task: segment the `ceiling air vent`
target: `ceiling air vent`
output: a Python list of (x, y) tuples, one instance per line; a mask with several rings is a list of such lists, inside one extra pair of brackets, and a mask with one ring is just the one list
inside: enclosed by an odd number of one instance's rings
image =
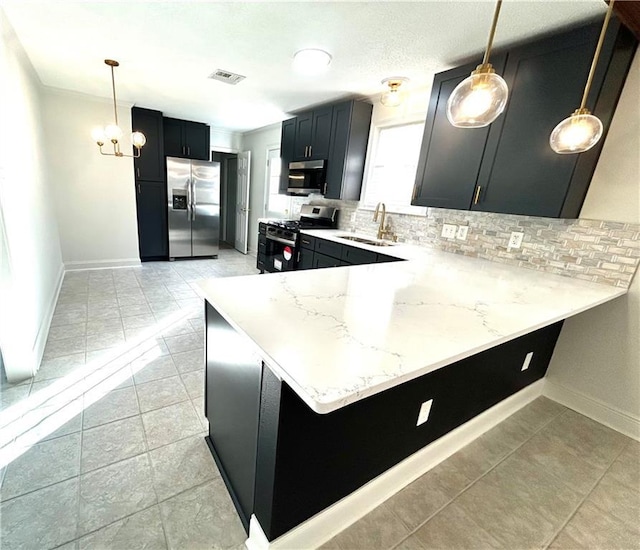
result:
[(229, 84), (234, 85), (241, 81), (245, 79), (246, 77), (232, 72), (220, 69), (215, 70), (208, 78), (220, 81)]

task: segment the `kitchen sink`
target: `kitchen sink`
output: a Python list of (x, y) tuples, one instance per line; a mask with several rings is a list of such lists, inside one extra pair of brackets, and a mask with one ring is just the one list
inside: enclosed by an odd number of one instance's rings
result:
[(356, 242), (373, 246), (393, 246), (394, 243), (384, 242), (386, 241), (375, 240), (356, 236), (346, 235), (348, 236), (337, 235), (338, 238), (342, 239)]

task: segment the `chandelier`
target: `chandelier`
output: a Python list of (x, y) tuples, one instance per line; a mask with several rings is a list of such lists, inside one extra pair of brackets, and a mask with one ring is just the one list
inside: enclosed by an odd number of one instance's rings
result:
[[(131, 135), (131, 141), (135, 149), (135, 154), (129, 155), (122, 152), (120, 148), (120, 143), (122, 139), (123, 133), (122, 129), (118, 126), (118, 117), (116, 99), (114, 68), (119, 66), (119, 62), (114, 60), (107, 59), (103, 62), (111, 68), (111, 74), (113, 98), (114, 116), (114, 124), (110, 124), (104, 127), (96, 127), (92, 132), (92, 137), (99, 147), (101, 155), (121, 157), (131, 157), (136, 158), (140, 157), (141, 148), (146, 144), (146, 138), (142, 132), (134, 131)], [(105, 144), (109, 140), (113, 146), (113, 152), (104, 152), (102, 148)]]

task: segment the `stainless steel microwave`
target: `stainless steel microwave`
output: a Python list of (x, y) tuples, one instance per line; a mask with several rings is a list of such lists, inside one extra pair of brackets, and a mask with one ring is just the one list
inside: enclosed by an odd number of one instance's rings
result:
[(308, 195), (312, 193), (326, 194), (326, 160), (315, 160), (313, 161), (307, 161), (293, 162), (289, 163), (288, 187), (287, 190), (288, 194), (301, 195)]

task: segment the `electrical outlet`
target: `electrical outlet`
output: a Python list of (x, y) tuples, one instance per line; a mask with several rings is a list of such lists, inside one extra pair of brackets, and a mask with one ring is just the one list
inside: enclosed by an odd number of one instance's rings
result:
[(521, 247), (524, 235), (524, 233), (520, 232), (512, 232), (508, 244), (508, 249), (513, 249), (511, 248), (517, 249)]
[(431, 408), (433, 403), (433, 399), (423, 402), (420, 409), (417, 421), (416, 426), (418, 426), (424, 423), (428, 420)]
[(458, 228), (456, 238), (459, 240), (463, 240), (463, 241), (467, 239), (468, 230), (468, 226), (460, 225), (462, 226), (458, 226)]
[(524, 371), (528, 369), (533, 356), (533, 352), (529, 352), (526, 356), (522, 366), (520, 371)]
[(351, 215), (351, 220), (350, 218), (351, 223), (355, 223), (356, 221), (356, 212), (353, 212)]
[(446, 224), (446, 222), (443, 226), (441, 236), (444, 238), (454, 239), (456, 237), (457, 227), (456, 225), (450, 224)]

